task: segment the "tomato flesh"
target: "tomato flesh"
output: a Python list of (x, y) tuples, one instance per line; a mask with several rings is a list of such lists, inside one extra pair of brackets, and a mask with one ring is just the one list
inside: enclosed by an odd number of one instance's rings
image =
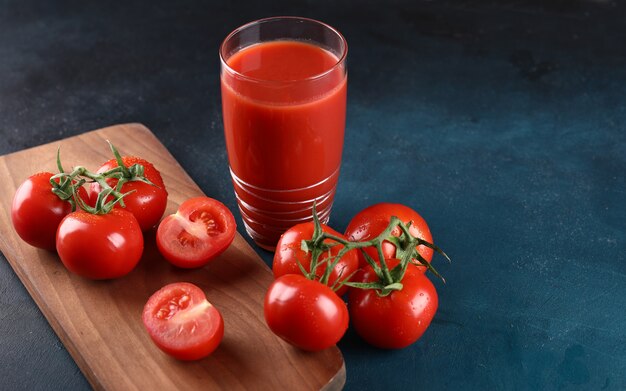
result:
[(151, 296), (144, 307), (142, 319), (144, 325), (154, 343), (164, 352), (180, 360), (196, 360), (209, 356), (219, 345), (224, 335), (224, 323), (220, 312), (209, 302), (201, 289), (194, 284), (183, 282), (177, 282), (165, 286)]
[[(306, 222), (294, 226), (285, 232), (281, 237), (276, 247), (272, 268), (275, 278), (279, 277), (286, 274), (302, 274), (298, 264), (299, 262), (307, 272), (311, 272), (311, 261), (312, 255), (310, 251), (306, 252), (301, 249), (302, 240), (311, 240), (313, 235), (314, 227), (314, 222)], [(328, 285), (332, 287), (338, 280), (345, 281), (356, 271), (359, 265), (358, 254), (358, 250), (352, 250), (343, 255), (333, 269), (329, 277)], [(319, 258), (316, 270), (316, 275), (318, 278), (323, 275), (329, 262), (333, 262), (334, 258), (345, 246), (337, 244), (331, 248), (329, 252), (324, 252)], [(326, 225), (321, 224), (323, 231), (338, 237), (345, 239), (344, 236)], [(343, 295), (347, 290), (348, 286), (343, 286), (336, 291), (339, 296)], [(328, 239), (325, 243), (336, 243)]]
[[(379, 203), (366, 208), (358, 213), (350, 222), (345, 232), (345, 236), (352, 241), (366, 241), (374, 238), (384, 231), (388, 226), (392, 216), (396, 216), (406, 224), (410, 223), (409, 231), (413, 236), (418, 237), (430, 243), (433, 243), (432, 235), (426, 222), (416, 211), (402, 204), (386, 203)], [(395, 245), (385, 240), (382, 247), (384, 259), (396, 258), (396, 249)], [(431, 248), (422, 245), (418, 245), (417, 249), (420, 255), (428, 262), (432, 261), (433, 251)], [(378, 261), (379, 256), (375, 248), (371, 247), (364, 249), (367, 254), (375, 260)], [(368, 265), (363, 254), (359, 252), (360, 267), (364, 267)], [(400, 236), (401, 232), (397, 227), (392, 233), (393, 236)], [(418, 270), (425, 272), (426, 266), (417, 266)]]
[(162, 255), (171, 263), (181, 268), (194, 268), (203, 266), (223, 252), (232, 242), (236, 233), (236, 225), (234, 217), (227, 207), (218, 201), (207, 197), (199, 197), (189, 199), (182, 203), (176, 213), (168, 216), (160, 223), (157, 232), (157, 246)]
[[(350, 318), (355, 330), (365, 341), (374, 346), (387, 349), (394, 349), (403, 348), (417, 341), (423, 334), (429, 326), (437, 310), (438, 304), (438, 296), (434, 286), (427, 277), (416, 268), (409, 267), (402, 280), (403, 288), (383, 297), (379, 296), (375, 290), (367, 290), (352, 288), (349, 295)], [(372, 268), (368, 265), (358, 279), (363, 282), (372, 282), (378, 279)], [(390, 269), (399, 264), (397, 260), (386, 261)]]
[(349, 317), (346, 305), (329, 287), (316, 281), (308, 279), (301, 275), (288, 274), (278, 278), (270, 285), (264, 301), (264, 313), (267, 325), (278, 336), (289, 343), (304, 350), (311, 351), (319, 351), (334, 345), (341, 339), (348, 327)]

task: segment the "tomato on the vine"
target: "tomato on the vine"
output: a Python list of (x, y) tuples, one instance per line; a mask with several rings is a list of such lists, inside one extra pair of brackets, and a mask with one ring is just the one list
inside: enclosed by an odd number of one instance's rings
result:
[[(13, 199), (11, 211), (11, 217), (14, 228), (20, 237), (29, 244), (36, 247), (49, 250), (56, 250), (56, 231), (62, 219), (72, 211), (72, 206), (70, 202), (61, 200), (57, 195), (52, 192), (52, 187), (50, 180), (53, 174), (49, 172), (42, 172), (31, 176), (18, 187)], [(85, 189), (81, 187), (77, 189), (79, 197), (87, 198)]]
[[(350, 318), (357, 333), (368, 343), (377, 347), (391, 349), (403, 348), (417, 341), (423, 334), (429, 326), (437, 310), (438, 304), (438, 296), (434, 286), (427, 277), (416, 268), (409, 265), (402, 280), (402, 289), (392, 291), (386, 296), (380, 296), (374, 289), (364, 289), (352, 288), (349, 293)], [(359, 277), (360, 282), (373, 282), (378, 281), (378, 277), (371, 266), (367, 266)], [(398, 259), (386, 261), (389, 268), (395, 267), (398, 263)]]
[[(294, 226), (286, 231), (281, 237), (277, 244), (272, 267), (275, 278), (279, 277), (286, 274), (302, 274), (298, 264), (299, 262), (307, 272), (311, 272), (312, 251), (305, 252), (301, 247), (302, 240), (311, 240), (314, 232), (314, 222), (306, 222)], [(349, 277), (358, 269), (359, 263), (357, 250), (351, 250), (342, 256), (333, 268), (328, 281), (328, 285), (332, 287), (338, 280), (345, 281)], [(323, 275), (327, 267), (344, 247), (343, 245), (337, 243), (328, 251), (323, 252), (319, 258), (315, 273), (318, 279)], [(338, 237), (344, 239), (344, 236), (326, 225), (321, 224), (322, 230), (327, 233)], [(348, 287), (344, 285), (336, 291), (340, 297), (347, 291)], [(323, 243), (333, 243), (329, 239)]]
[[(349, 223), (344, 235), (351, 241), (367, 241), (377, 236), (387, 228), (393, 215), (406, 224), (410, 223), (409, 231), (414, 236), (422, 239), (430, 243), (433, 243), (431, 232), (426, 222), (416, 211), (402, 204), (386, 203), (379, 203), (366, 208), (358, 213)], [(385, 240), (382, 247), (384, 259), (397, 257), (395, 245)], [(432, 249), (423, 245), (418, 245), (417, 249), (420, 255), (429, 263), (432, 259), (433, 253)], [(364, 249), (373, 259), (378, 261), (379, 257), (375, 248), (369, 247)], [(360, 266), (364, 268), (367, 264), (363, 255), (359, 251)], [(402, 232), (397, 226), (392, 232), (392, 236), (400, 236)], [(426, 267), (419, 265), (418, 269), (425, 273)]]
[(56, 237), (56, 248), (61, 260), (68, 270), (83, 277), (94, 279), (111, 279), (121, 277), (132, 271), (141, 258), (143, 250), (143, 236), (137, 220), (131, 213), (123, 209), (112, 209), (108, 214), (93, 214), (83, 211), (76, 211), (69, 214), (59, 224)]
[(207, 197), (195, 197), (187, 200), (180, 205), (176, 213), (168, 216), (160, 223), (157, 232), (157, 246), (161, 254), (171, 263), (181, 268), (194, 268), (203, 266), (227, 249), (234, 239), (236, 232), (236, 223), (233, 215), (225, 205), (214, 199)]
[(219, 310), (208, 301), (203, 291), (196, 285), (184, 282), (177, 282), (165, 286), (151, 296), (144, 307), (142, 315), (143, 324), (154, 343), (164, 352), (180, 360), (195, 360), (203, 358), (212, 353), (219, 346), (224, 334), (224, 322)]
[(336, 344), (344, 335), (349, 323), (349, 317), (346, 305), (328, 286), (314, 280), (310, 280), (299, 274), (288, 274), (280, 277), (271, 284), (264, 300), (264, 313), (267, 325), (273, 332), (284, 340), (295, 346), (308, 351), (320, 351)]
[[(136, 164), (142, 165), (144, 169), (143, 176), (150, 181), (154, 185), (138, 180), (131, 180), (123, 184), (121, 190), (122, 193), (130, 193), (123, 198), (125, 209), (132, 213), (138, 221), (143, 232), (156, 226), (163, 215), (167, 205), (167, 192), (163, 180), (159, 171), (155, 168), (153, 164), (144, 159), (132, 156), (125, 156), (121, 159), (126, 168)], [(94, 206), (99, 193), (103, 188), (96, 182), (92, 182), (89, 188), (89, 197), (90, 205)], [(118, 167), (117, 159), (111, 159), (106, 162), (97, 170), (97, 175)], [(108, 178), (106, 183), (113, 188), (115, 188), (119, 179), (112, 178)], [(117, 203), (115, 207), (122, 208), (121, 204)]]

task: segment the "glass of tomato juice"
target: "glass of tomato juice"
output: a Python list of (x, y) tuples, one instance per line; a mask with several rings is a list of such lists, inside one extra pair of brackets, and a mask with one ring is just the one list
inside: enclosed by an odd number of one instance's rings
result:
[(312, 210), (314, 203), (321, 222), (328, 222), (339, 175), (345, 128), (347, 88), (347, 42), (337, 30), (319, 21), (297, 17), (274, 17), (255, 21), (240, 27), (227, 36), (220, 48), (221, 70), (221, 89), (224, 129), (231, 175), (238, 204), (246, 230), (253, 240), (263, 248), (273, 250), (281, 234), (293, 225), (312, 220)]

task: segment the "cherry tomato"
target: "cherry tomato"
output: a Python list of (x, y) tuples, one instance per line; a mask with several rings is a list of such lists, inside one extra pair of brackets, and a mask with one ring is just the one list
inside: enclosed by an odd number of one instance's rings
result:
[(194, 284), (183, 282), (177, 282), (165, 286), (151, 296), (144, 307), (142, 317), (143, 324), (154, 343), (164, 352), (180, 360), (195, 360), (203, 358), (212, 353), (219, 346), (224, 334), (224, 323), (220, 312), (207, 300), (203, 291)]
[(157, 246), (161, 254), (171, 263), (181, 268), (194, 268), (203, 266), (227, 249), (234, 239), (236, 232), (236, 225), (234, 217), (228, 208), (219, 201), (206, 197), (199, 197), (189, 199), (182, 203), (176, 213), (168, 216), (161, 222), (157, 230)]
[(280, 277), (271, 284), (265, 298), (264, 305), (264, 313), (267, 325), (273, 332), (284, 340), (295, 346), (308, 351), (320, 351), (336, 344), (343, 336), (348, 326), (349, 317), (346, 305), (328, 286), (306, 278), (302, 275), (288, 274)]
[[(143, 159), (132, 156), (123, 156), (122, 160), (125, 166), (129, 167), (135, 164), (141, 164), (144, 168), (144, 176), (156, 186), (140, 181), (129, 181), (122, 186), (121, 193), (133, 192), (124, 197), (125, 209), (132, 213), (138, 221), (143, 232), (156, 226), (163, 215), (167, 205), (167, 198), (168, 194), (166, 190), (161, 176), (158, 170), (149, 162)], [(101, 186), (94, 181), (89, 188), (89, 197), (90, 205), (94, 206), (98, 195), (101, 190)], [(116, 159), (111, 159), (103, 164), (97, 171), (97, 173), (102, 173), (119, 166)], [(106, 181), (111, 187), (115, 188), (118, 180), (114, 178), (110, 178)], [(121, 204), (116, 204), (115, 208), (121, 208)]]
[[(71, 203), (62, 200), (52, 192), (50, 181), (53, 174), (49, 172), (43, 172), (31, 176), (19, 186), (13, 199), (11, 214), (13, 226), (20, 237), (29, 244), (36, 247), (49, 250), (56, 250), (56, 232), (59, 224), (64, 217), (72, 211)], [(85, 189), (81, 187), (78, 191), (79, 196), (86, 200), (87, 195)]]
[[(389, 295), (382, 297), (374, 290), (352, 288), (349, 293), (350, 316), (355, 331), (368, 343), (377, 347), (391, 349), (403, 348), (417, 341), (423, 334), (429, 326), (437, 310), (438, 304), (438, 297), (435, 288), (428, 278), (416, 268), (408, 266), (406, 273), (402, 280), (403, 288), (398, 291), (393, 291)], [(371, 266), (367, 266), (359, 277), (361, 282), (372, 282), (378, 279)], [(397, 265), (398, 260), (388, 260), (387, 263), (390, 269)]]
[[(294, 226), (285, 232), (281, 237), (277, 244), (272, 266), (275, 279), (286, 274), (301, 274), (301, 270), (298, 266), (298, 262), (302, 265), (307, 272), (310, 272), (310, 266), (312, 256), (311, 252), (305, 253), (301, 248), (301, 244), (302, 240), (311, 240), (313, 235), (314, 227), (314, 222), (306, 222)], [(358, 251), (353, 250), (346, 253), (337, 263), (333, 269), (329, 277), (328, 285), (332, 287), (339, 278), (342, 281), (346, 280), (359, 267)], [(316, 274), (318, 278), (323, 275), (328, 264), (325, 260), (335, 257), (344, 246), (337, 244), (330, 249), (330, 252), (325, 252), (320, 256), (316, 270)], [(328, 233), (339, 237), (345, 239), (344, 236), (326, 225), (322, 224), (322, 230)], [(336, 293), (340, 296), (347, 292), (348, 287), (343, 285)], [(326, 240), (325, 243), (335, 243), (330, 240)], [(327, 262), (333, 262), (333, 258), (331, 260)]]
[(143, 235), (135, 217), (129, 212), (123, 209), (114, 209), (106, 214), (93, 214), (82, 211), (71, 212), (61, 222), (58, 228), (56, 240), (56, 248), (61, 260), (68, 270), (83, 277), (91, 279), (109, 279), (121, 277), (132, 271), (141, 258), (143, 250)]
[[(380, 203), (371, 206), (358, 213), (350, 222), (345, 232), (345, 236), (351, 241), (367, 241), (377, 236), (385, 230), (388, 226), (392, 216), (396, 216), (406, 224), (411, 223), (410, 230), (411, 234), (433, 244), (432, 236), (426, 221), (416, 212), (412, 209), (406, 206), (400, 204), (386, 203)], [(383, 254), (385, 259), (396, 258), (396, 246), (386, 240), (383, 244)], [(430, 262), (433, 255), (433, 250), (425, 246), (421, 245), (417, 247), (419, 253), (426, 261)], [(375, 248), (370, 247), (364, 250), (375, 260), (378, 260), (378, 254)], [(360, 267), (368, 266), (364, 256), (359, 251)], [(401, 230), (397, 228), (392, 231), (392, 235), (397, 236), (401, 236)], [(422, 266), (418, 266), (418, 269), (425, 273), (426, 267)]]

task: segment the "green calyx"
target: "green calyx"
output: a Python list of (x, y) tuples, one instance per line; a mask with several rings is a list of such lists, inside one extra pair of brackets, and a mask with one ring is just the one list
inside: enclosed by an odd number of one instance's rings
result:
[[(300, 271), (309, 279), (317, 279), (317, 268), (324, 262), (326, 267), (319, 280), (321, 283), (328, 284), (328, 279), (332, 271), (343, 255), (352, 250), (360, 250), (368, 264), (371, 266), (378, 278), (373, 282), (349, 282), (350, 276), (342, 281), (338, 280), (331, 289), (337, 290), (343, 285), (360, 289), (374, 289), (381, 296), (388, 296), (392, 291), (403, 290), (402, 280), (410, 263), (424, 266), (432, 273), (445, 283), (445, 279), (441, 275), (430, 263), (419, 254), (417, 247), (423, 245), (432, 249), (443, 256), (450, 262), (450, 258), (437, 246), (410, 233), (410, 224), (406, 224), (396, 217), (392, 217), (387, 228), (376, 237), (366, 241), (350, 241), (323, 231), (314, 204), (313, 213), (314, 230), (311, 240), (302, 240), (301, 249), (306, 252), (311, 252), (311, 271), (307, 272), (299, 262)], [(390, 270), (383, 254), (383, 244), (386, 240), (396, 246), (396, 257), (400, 262)], [(371, 246), (376, 249), (380, 264), (373, 259), (364, 249)], [(334, 256), (330, 256), (330, 247), (342, 244), (343, 248)], [(329, 252), (329, 256), (320, 263), (320, 255), (325, 252)], [(392, 235), (397, 229), (401, 230), (399, 236)]]
[[(134, 191), (122, 193), (122, 186), (129, 181), (141, 181), (151, 185), (156, 186), (144, 176), (144, 167), (139, 164), (134, 164), (130, 167), (126, 167), (121, 156), (116, 148), (107, 140), (119, 166), (100, 174), (92, 172), (82, 166), (77, 166), (69, 173), (65, 171), (62, 165), (60, 157), (60, 147), (57, 151), (56, 163), (59, 173), (51, 177), (50, 181), (52, 188), (52, 192), (58, 196), (61, 200), (69, 202), (72, 206), (72, 212), (78, 207), (91, 214), (105, 214), (110, 212), (118, 202), (123, 207), (125, 207), (124, 198)], [(98, 195), (94, 206), (89, 205), (78, 195), (78, 189), (86, 183), (94, 183), (98, 183), (101, 189)], [(109, 179), (117, 179), (116, 187), (111, 187), (108, 182)]]
[(143, 165), (139, 164), (134, 164), (128, 167), (124, 164), (122, 156), (111, 142), (107, 140), (107, 142), (117, 162), (118, 166), (102, 174), (109, 177), (119, 179), (115, 190), (120, 191), (124, 183), (132, 181), (139, 181), (158, 187), (157, 185), (156, 185), (146, 178), (144, 173), (145, 169)]
[[(342, 239), (334, 236), (323, 231), (321, 224), (316, 212), (316, 206), (314, 203), (313, 208), (313, 214), (314, 230), (311, 240), (303, 240), (301, 243), (301, 249), (306, 253), (311, 252), (311, 256), (310, 271), (307, 271), (299, 261), (298, 266), (302, 274), (309, 279), (314, 280), (318, 280), (327, 286), (331, 274), (336, 265), (349, 249), (343, 248), (333, 257), (331, 250), (333, 247), (343, 243)], [(336, 281), (331, 288), (336, 291), (343, 285), (342, 278), (342, 273), (340, 273)], [(317, 274), (319, 267), (325, 264), (325, 268), (321, 276)], [(328, 255), (322, 261), (321, 256), (326, 253)], [(344, 280), (349, 280), (350, 276)], [(331, 240), (329, 243), (327, 239)]]

